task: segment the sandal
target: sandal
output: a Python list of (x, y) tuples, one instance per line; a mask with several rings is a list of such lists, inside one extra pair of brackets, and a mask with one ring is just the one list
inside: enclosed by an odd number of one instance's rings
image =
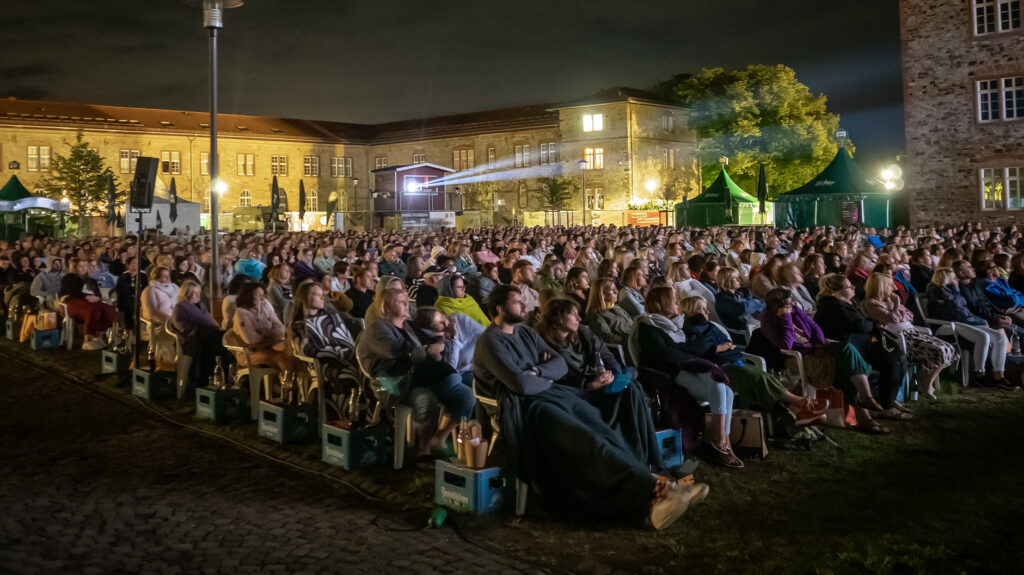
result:
[(854, 427), (854, 429), (863, 433), (871, 435), (881, 435), (890, 433), (890, 429), (873, 420), (867, 424), (860, 424)]
[(883, 411), (882, 406), (873, 397), (869, 397), (865, 399), (859, 399), (854, 405), (858, 407), (866, 409), (870, 411)]
[(743, 461), (730, 452), (722, 451), (715, 446), (711, 445), (712, 454), (716, 463), (724, 467), (735, 469), (739, 469), (744, 467)]

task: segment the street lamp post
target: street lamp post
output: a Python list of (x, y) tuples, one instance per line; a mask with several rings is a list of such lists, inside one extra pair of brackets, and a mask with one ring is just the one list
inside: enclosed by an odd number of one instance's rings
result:
[(223, 10), (239, 7), (243, 4), (242, 0), (203, 0), (203, 26), (209, 30), (210, 38), (209, 46), (210, 68), (210, 149), (208, 162), (211, 185), (210, 199), (211, 203), (210, 224), (212, 245), (211, 254), (211, 286), (210, 299), (216, 310), (219, 306), (215, 303), (220, 298), (220, 279), (218, 238), (219, 194), (215, 187), (222, 187), (218, 179), (219, 158), (217, 152), (218, 75), (218, 64), (217, 46), (218, 32), (223, 26)]
[(66, 226), (66, 219), (68, 208), (69, 210), (70, 202), (69, 197), (65, 196), (60, 200), (61, 206), (61, 221), (60, 226), (62, 233), (65, 239), (67, 237)]
[(577, 163), (579, 164), (582, 176), (582, 189), (583, 203), (582, 207), (583, 223), (584, 228), (587, 224), (586, 214), (587, 208), (587, 197), (586, 180), (585, 182), (587, 161), (582, 159)]

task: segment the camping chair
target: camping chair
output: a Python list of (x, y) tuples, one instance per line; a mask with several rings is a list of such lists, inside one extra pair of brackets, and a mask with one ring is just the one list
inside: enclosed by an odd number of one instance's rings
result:
[[(497, 400), (479, 393), (476, 378), (474, 377), (472, 383), (473, 394), (479, 403), (485, 407), (490, 415), (490, 421), (492, 429), (492, 435), (490, 444), (488, 448), (488, 456), (491, 454), (498, 439), (500, 431), (500, 423), (498, 419), (498, 414), (499, 408)], [(516, 490), (515, 513), (518, 517), (525, 514), (526, 504), (529, 488), (528, 484), (516, 478)]]
[(271, 378), (276, 378), (279, 372), (276, 368), (265, 367), (253, 365), (248, 347), (237, 341), (230, 330), (224, 334), (222, 341), (225, 348), (235, 354), (236, 358), (244, 356), (245, 362), (244, 368), (238, 361), (238, 368), (234, 385), (238, 386), (244, 377), (248, 381), (250, 392), (250, 414), (253, 421), (259, 420), (259, 413), (260, 391), (262, 386), (264, 392), (263, 396), (267, 401), (271, 399), (270, 387), (272, 383)]

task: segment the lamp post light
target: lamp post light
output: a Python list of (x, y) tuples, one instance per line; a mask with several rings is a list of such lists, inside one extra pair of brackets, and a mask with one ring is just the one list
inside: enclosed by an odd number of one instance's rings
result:
[(582, 184), (583, 204), (582, 208), (583, 218), (583, 227), (587, 225), (586, 221), (587, 201), (588, 200), (587, 196), (586, 181), (585, 182), (587, 161), (584, 159), (578, 160), (582, 176)]
[[(210, 82), (210, 133), (209, 172), (212, 190), (215, 184), (226, 189), (226, 184), (218, 180), (217, 127), (218, 99), (218, 59), (217, 48), (218, 32), (223, 26), (223, 10), (239, 7), (243, 4), (243, 0), (203, 0), (203, 26), (209, 30), (210, 40), (209, 44)], [(211, 209), (210, 218), (211, 240), (212, 244), (211, 255), (212, 260), (211, 265), (212, 270), (210, 299), (216, 310), (219, 306), (215, 303), (220, 296), (219, 250), (218, 246), (219, 202), (221, 189), (217, 189), (218, 194), (210, 193)]]

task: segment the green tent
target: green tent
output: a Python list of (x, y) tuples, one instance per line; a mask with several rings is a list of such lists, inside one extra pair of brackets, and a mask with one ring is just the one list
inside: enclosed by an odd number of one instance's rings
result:
[(24, 186), (16, 176), (12, 176), (8, 182), (0, 189), (0, 201), (12, 202), (33, 196)]
[(675, 220), (677, 228), (684, 226), (712, 226), (732, 224), (745, 225), (757, 224), (758, 200), (740, 188), (729, 176), (724, 167), (720, 174), (712, 184), (694, 199), (676, 204), (675, 209)]
[(847, 150), (840, 148), (832, 162), (817, 176), (803, 186), (775, 197), (775, 226), (781, 228), (793, 227), (802, 228), (820, 225), (843, 225), (861, 223), (869, 227), (888, 227), (892, 226), (893, 195), (882, 183), (872, 177), (855, 162)]

